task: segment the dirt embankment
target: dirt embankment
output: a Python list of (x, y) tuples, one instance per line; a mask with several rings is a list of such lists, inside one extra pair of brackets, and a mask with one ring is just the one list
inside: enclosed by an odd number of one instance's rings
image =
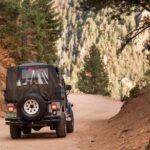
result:
[(1, 111), (3, 107), (2, 105), (3, 101), (3, 91), (5, 88), (5, 81), (7, 69), (9, 66), (14, 65), (15, 61), (10, 57), (8, 51), (4, 49), (1, 49), (0, 47), (0, 115), (1, 117), (2, 113)]
[[(95, 145), (95, 149), (99, 148), (100, 147), (104, 147), (101, 149), (106, 150), (112, 149), (117, 150), (150, 150), (150, 147), (146, 148), (148, 145), (150, 141), (150, 87), (144, 88), (146, 89), (141, 90), (139, 94), (135, 97), (131, 99), (125, 104), (123, 106), (120, 112), (114, 117), (107, 121), (107, 123), (103, 126), (99, 132), (94, 135), (96, 137), (96, 141), (100, 141)], [(98, 127), (101, 123), (102, 122), (97, 122), (94, 127), (94, 128), (98, 128)], [(102, 134), (105, 135), (102, 137), (97, 135)]]

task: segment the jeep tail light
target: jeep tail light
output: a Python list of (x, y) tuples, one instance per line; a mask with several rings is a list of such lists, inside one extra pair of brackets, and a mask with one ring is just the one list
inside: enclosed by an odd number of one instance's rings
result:
[(51, 112), (52, 111), (56, 111), (60, 110), (60, 102), (52, 102), (50, 105)]
[(49, 112), (53, 113), (55, 116), (59, 110), (60, 112), (60, 102), (59, 102), (54, 101), (50, 103), (49, 106)]
[(52, 111), (56, 111), (57, 109), (57, 104), (56, 103), (52, 103), (51, 106)]
[(16, 112), (16, 108), (14, 104), (7, 104), (7, 111), (10, 112)]

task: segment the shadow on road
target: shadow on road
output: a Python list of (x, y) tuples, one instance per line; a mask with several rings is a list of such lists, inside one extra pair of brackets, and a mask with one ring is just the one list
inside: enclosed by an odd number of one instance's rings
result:
[(27, 135), (23, 135), (21, 139), (44, 139), (49, 138), (53, 139), (54, 137), (54, 139), (57, 138), (56, 135), (56, 133), (34, 133)]
[[(54, 139), (58, 139), (55, 132), (51, 132), (53, 133), (34, 133), (27, 135), (21, 135), (23, 136), (19, 139), (12, 139), (15, 140), (31, 140), (31, 139), (33, 140), (36, 139), (34, 140), (38, 139), (42, 140), (43, 139), (49, 139), (53, 140)], [(12, 140), (9, 136), (8, 137), (4, 137), (4, 140)]]

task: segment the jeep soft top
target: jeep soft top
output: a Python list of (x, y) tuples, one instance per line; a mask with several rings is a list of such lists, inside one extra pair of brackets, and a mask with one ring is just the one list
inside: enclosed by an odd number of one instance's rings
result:
[(6, 86), (5, 101), (8, 102), (15, 102), (19, 100), (25, 94), (31, 92), (37, 92), (45, 98), (43, 99), (49, 99), (56, 98), (60, 100), (61, 98), (61, 94), (64, 94), (60, 92), (60, 81), (62, 77), (61, 78), (59, 74), (59, 70), (57, 67), (43, 63), (27, 63), (25, 64), (24, 64), (9, 68), (7, 73)]

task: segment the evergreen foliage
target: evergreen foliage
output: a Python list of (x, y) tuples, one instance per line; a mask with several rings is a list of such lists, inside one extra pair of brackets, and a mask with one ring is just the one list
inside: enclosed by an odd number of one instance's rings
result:
[[(0, 0), (0, 44), (2, 45), (3, 42), (3, 45), (7, 46), (2, 39), (4, 39), (9, 36), (9, 40), (13, 36), (17, 29), (16, 23), (18, 15), (19, 15), (19, 2), (18, 4), (17, 0)], [(8, 41), (8, 38), (7, 39)]]
[[(117, 19), (120, 23), (121, 25), (124, 21), (124, 20), (122, 16), (128, 16), (132, 14), (132, 12), (138, 12), (138, 14), (139, 15), (135, 16), (136, 27), (133, 28), (126, 36), (124, 41), (122, 41), (122, 43), (120, 47), (117, 51), (117, 55), (120, 55), (126, 46), (132, 42), (137, 36), (149, 29), (150, 29), (150, 17), (148, 16), (143, 18), (145, 19), (142, 20), (142, 24), (139, 24), (139, 22), (141, 18), (141, 14), (143, 10), (147, 10), (145, 11), (150, 12), (150, 0), (123, 0), (125, 1), (119, 0), (97, 0), (79, 0), (80, 4), (80, 8), (84, 11), (88, 11), (90, 10), (96, 12), (98, 12), (103, 9), (107, 8), (111, 8), (112, 12), (108, 14), (107, 13), (107, 17), (110, 17), (112, 21)], [(146, 44), (147, 47), (149, 47), (149, 41), (147, 41)]]
[[(3, 13), (3, 18), (9, 20), (5, 22), (4, 26), (8, 28), (6, 30), (4, 27), (0, 29), (4, 32), (2, 39), (5, 39), (9, 37), (11, 37), (10, 43), (3, 43), (5, 47), (11, 49), (12, 51), (13, 56), (16, 60), (17, 62), (34, 61), (40, 61), (49, 63), (53, 63), (56, 62), (57, 58), (57, 52), (56, 43), (59, 38), (60, 37), (62, 28), (61, 21), (58, 14), (55, 11), (52, 0), (38, 0), (34, 1), (30, 0), (13, 0), (13, 2), (10, 0), (0, 0), (0, 15), (2, 11)], [(9, 32), (9, 30), (11, 31), (13, 32)], [(5, 9), (2, 8), (4, 7)], [(0, 17), (1, 19), (1, 14)], [(13, 15), (14, 17), (11, 16)], [(11, 22), (9, 21), (12, 20)]]
[(83, 92), (93, 94), (109, 95), (108, 86), (109, 82), (108, 75), (104, 66), (103, 60), (102, 59), (100, 55), (100, 53), (98, 49), (95, 45), (92, 45), (90, 51), (89, 50), (89, 55), (85, 56), (84, 60), (85, 64), (84, 63), (84, 68), (79, 74), (78, 88)]
[(150, 12), (150, 1), (148, 0), (123, 0), (125, 1), (119, 0), (100, 0), (102, 1), (98, 0), (79, 0), (80, 4), (82, 9), (86, 11), (89, 10), (99, 11), (99, 10), (104, 8), (107, 7), (111, 7), (117, 11), (121, 13), (120, 14), (127, 13), (132, 12), (130, 11), (134, 9), (131, 7), (135, 6), (141, 7), (144, 9), (145, 9)]

